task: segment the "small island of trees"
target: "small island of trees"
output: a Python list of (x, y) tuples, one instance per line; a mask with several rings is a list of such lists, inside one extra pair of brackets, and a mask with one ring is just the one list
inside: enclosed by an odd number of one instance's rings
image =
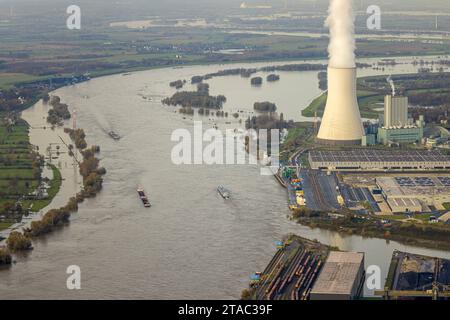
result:
[(186, 91), (180, 92), (175, 93), (172, 97), (162, 100), (162, 103), (166, 105), (176, 106), (180, 106), (184, 108), (194, 108), (217, 109), (221, 109), (226, 101), (226, 97), (222, 95), (214, 96), (209, 95), (209, 85), (204, 83), (199, 83), (197, 86), (197, 91), (190, 92)]
[(263, 81), (263, 78), (261, 77), (255, 77), (251, 79), (251, 85), (255, 86), (259, 86), (262, 85)]
[(183, 87), (186, 82), (185, 80), (176, 80), (178, 81), (174, 81), (170, 83), (170, 87), (175, 87), (173, 88), (179, 89), (183, 88)]
[(280, 76), (276, 74), (271, 74), (267, 76), (267, 81), (270, 82), (275, 82), (280, 80)]
[(255, 102), (254, 106), (254, 110), (260, 112), (276, 112), (277, 108), (275, 104), (270, 102)]

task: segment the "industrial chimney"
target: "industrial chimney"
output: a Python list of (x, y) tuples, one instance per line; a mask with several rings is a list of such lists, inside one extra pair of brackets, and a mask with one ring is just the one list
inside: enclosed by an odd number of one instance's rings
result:
[(356, 68), (340, 68), (328, 67), (328, 98), (319, 133), (317, 137), (318, 141), (325, 144), (342, 145), (352, 145), (361, 144), (362, 138), (364, 134), (364, 130), (357, 100), (356, 87)]

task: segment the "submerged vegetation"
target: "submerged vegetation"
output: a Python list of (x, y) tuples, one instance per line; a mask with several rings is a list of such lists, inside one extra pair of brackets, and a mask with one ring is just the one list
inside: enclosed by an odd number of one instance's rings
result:
[(78, 129), (74, 130), (69, 128), (65, 128), (64, 131), (69, 134), (70, 137), (75, 144), (76, 148), (80, 150), (84, 150), (87, 146), (86, 137), (86, 135), (83, 129)]
[[(60, 97), (56, 96), (52, 96), (49, 101), (49, 103), (52, 107), (49, 111), (48, 113), (47, 122), (53, 125), (62, 125), (63, 121), (71, 118), (71, 115), (68, 109), (68, 105), (66, 104), (61, 103), (61, 101)], [(46, 99), (44, 99), (45, 103)]]
[(255, 102), (254, 105), (254, 110), (260, 112), (276, 112), (277, 110), (276, 104), (269, 102), (265, 101), (267, 102)]
[(31, 241), (29, 237), (19, 232), (15, 231), (10, 234), (10, 235), (6, 242), (7, 244), (8, 249), (12, 252), (19, 251), (28, 250), (32, 249), (32, 245)]
[(12, 262), (12, 257), (9, 251), (5, 248), (0, 248), (0, 266), (3, 265), (10, 265)]
[(166, 105), (176, 106), (180, 106), (184, 108), (194, 108), (217, 109), (221, 109), (223, 105), (226, 101), (226, 97), (222, 95), (216, 96), (211, 96), (209, 93), (209, 84), (199, 83), (197, 86), (197, 91), (191, 92), (186, 91), (180, 92), (175, 93), (172, 97), (162, 100), (162, 103)]

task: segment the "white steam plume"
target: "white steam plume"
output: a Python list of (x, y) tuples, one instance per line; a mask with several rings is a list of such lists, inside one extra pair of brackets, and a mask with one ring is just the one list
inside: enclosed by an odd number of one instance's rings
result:
[(355, 17), (352, 4), (352, 0), (331, 0), (328, 12), (329, 14), (325, 24), (330, 30), (330, 43), (328, 49), (330, 61), (329, 62), (329, 66), (335, 68), (352, 68), (356, 67), (355, 56), (355, 51), (356, 47), (355, 40), (355, 25), (354, 27)]
[(387, 77), (387, 81), (390, 85), (392, 90), (392, 96), (395, 96), (396, 95), (396, 91), (395, 84), (393, 80), (391, 75), (389, 75), (388, 79)]

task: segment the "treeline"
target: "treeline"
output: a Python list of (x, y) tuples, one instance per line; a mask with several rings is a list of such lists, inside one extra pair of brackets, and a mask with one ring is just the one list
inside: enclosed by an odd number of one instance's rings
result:
[[(68, 108), (68, 105), (66, 104), (61, 103), (61, 98), (57, 96), (53, 96), (49, 99), (48, 103), (52, 106), (48, 113), (47, 122), (53, 125), (62, 125), (63, 121), (71, 118), (71, 115)], [(48, 100), (44, 97), (44, 102)]]
[(217, 109), (221, 109), (226, 101), (226, 97), (222, 95), (216, 96), (211, 96), (209, 93), (209, 84), (198, 83), (197, 91), (192, 92), (184, 91), (175, 93), (172, 97), (162, 100), (162, 103), (166, 105), (177, 106), (181, 106), (184, 108), (198, 108)]
[(32, 248), (32, 244), (30, 238), (20, 232), (14, 231), (9, 236), (6, 242), (8, 249), (13, 252), (16, 251), (31, 250)]
[(13, 89), (0, 90), (0, 112), (9, 112), (20, 111), (31, 105), (33, 103), (41, 96), (42, 90), (38, 88), (13, 88)]
[(409, 109), (410, 112), (414, 120), (418, 120), (421, 115), (423, 115), (427, 123), (440, 123), (443, 121), (448, 121), (449, 119), (448, 115), (450, 114), (450, 106), (448, 105), (446, 106), (430, 108), (418, 107), (413, 107)]
[[(393, 75), (392, 79), (395, 83), (398, 93), (401, 94), (412, 91), (429, 89), (428, 93), (432, 94), (436, 92), (439, 93), (438, 89), (448, 90), (450, 87), (450, 73), (440, 72), (442, 73), (422, 73), (398, 75)], [(386, 93), (391, 93), (391, 87), (385, 76), (375, 76), (366, 78), (363, 81), (364, 86), (376, 91), (382, 91)]]
[(247, 78), (254, 74), (258, 72), (258, 70), (254, 68), (249, 69), (241, 68), (234, 68), (236, 69), (232, 69), (222, 70), (214, 73), (210, 73), (203, 76), (194, 76), (190, 79), (192, 84), (197, 84), (210, 79), (217, 77), (229, 76), (236, 75)]
[(245, 123), (246, 130), (253, 129), (257, 130), (262, 129), (280, 129), (280, 130), (289, 128), (293, 125), (293, 121), (288, 122), (284, 120), (284, 116), (282, 112), (278, 117), (277, 113), (272, 113), (268, 114), (264, 114), (256, 116), (249, 117)]
[(211, 79), (215, 77), (219, 77), (236, 75), (240, 75), (241, 77), (248, 78), (255, 74), (259, 72), (264, 72), (287, 71), (312, 71), (325, 70), (327, 65), (319, 64), (287, 64), (289, 65), (271, 66), (264, 67), (258, 68), (248, 68), (250, 69), (242, 68), (228, 69), (219, 71), (214, 73), (210, 73), (203, 76), (195, 76), (191, 78), (191, 84), (197, 84), (203, 81)]
[(83, 129), (78, 129), (74, 130), (69, 128), (66, 128), (64, 129), (65, 133), (69, 134), (70, 137), (75, 144), (76, 148), (82, 150), (84, 150), (86, 147), (87, 149), (87, 143), (85, 139), (86, 137), (86, 135)]
[(368, 220), (368, 221), (349, 215), (344, 218), (336, 219), (326, 218), (327, 214), (308, 210), (302, 214), (297, 214), (295, 217), (299, 223), (315, 228), (321, 228), (348, 234), (357, 234), (366, 237), (384, 238), (389, 240), (398, 241), (406, 244), (419, 245), (444, 249), (450, 249), (448, 242), (450, 235), (450, 229), (448, 226), (421, 224), (406, 222), (392, 222), (388, 227), (378, 221)]
[(408, 93), (409, 102), (413, 105), (420, 106), (425, 106), (423, 107), (429, 106), (436, 107), (446, 105), (450, 105), (450, 90), (443, 92), (430, 92), (432, 91), (426, 92)]
[(220, 110), (214, 113), (214, 112), (207, 109), (200, 108), (198, 111), (198, 114), (203, 116), (203, 115), (207, 116), (211, 115), (212, 116), (216, 115), (218, 117), (228, 117), (229, 115), (229, 113), (222, 110)]

